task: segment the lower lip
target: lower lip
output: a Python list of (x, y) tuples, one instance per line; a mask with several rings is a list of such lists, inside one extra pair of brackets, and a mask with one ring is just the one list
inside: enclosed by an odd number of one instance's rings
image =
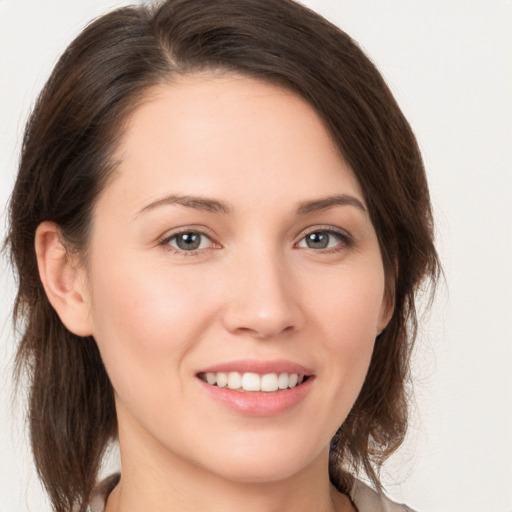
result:
[(311, 389), (314, 378), (311, 376), (301, 384), (293, 388), (271, 392), (241, 392), (229, 389), (211, 385), (198, 378), (198, 380), (205, 390), (212, 398), (228, 408), (240, 414), (248, 416), (259, 416), (259, 417), (280, 415), (292, 409), (300, 404), (305, 398)]

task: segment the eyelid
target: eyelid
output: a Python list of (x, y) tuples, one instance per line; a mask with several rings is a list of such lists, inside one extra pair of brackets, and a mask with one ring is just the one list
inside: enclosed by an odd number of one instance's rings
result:
[[(343, 247), (348, 247), (354, 244), (354, 239), (352, 235), (344, 229), (340, 228), (330, 225), (316, 225), (307, 228), (301, 232), (296, 243), (293, 246), (297, 246), (304, 238), (310, 234), (318, 232), (322, 232), (330, 234), (335, 236), (339, 238), (341, 243)], [(310, 249), (318, 252), (326, 252), (340, 250), (339, 246), (334, 248), (318, 249)]]
[[(202, 252), (214, 249), (222, 248), (222, 246), (216, 239), (215, 235), (211, 233), (211, 230), (205, 226), (200, 226), (182, 226), (167, 232), (159, 238), (157, 244), (164, 247), (168, 250), (181, 255), (197, 255)], [(339, 238), (341, 247), (348, 247), (354, 244), (354, 240), (351, 234), (341, 228), (330, 225), (315, 225), (307, 228), (302, 231), (294, 244), (295, 248), (307, 235), (317, 232), (324, 232)], [(190, 250), (188, 251), (177, 248), (170, 245), (170, 241), (174, 238), (185, 233), (195, 233), (209, 239), (211, 243), (209, 247), (201, 249)], [(333, 248), (319, 249), (310, 249), (316, 252), (335, 252), (341, 248), (337, 246)]]
[[(193, 255), (197, 255), (202, 252), (213, 249), (221, 248), (221, 244), (216, 241), (215, 236), (210, 232), (212, 231), (204, 226), (199, 226), (183, 226), (166, 232), (165, 234), (158, 238), (158, 245), (163, 247), (168, 250), (177, 254), (186, 256)], [(194, 233), (205, 237), (209, 239), (211, 243), (210, 247), (186, 251), (172, 246), (170, 245), (170, 241), (174, 238), (185, 233)]]
[(328, 232), (340, 235), (340, 236), (348, 238), (352, 238), (352, 235), (346, 230), (339, 227), (327, 224), (326, 225), (320, 224), (318, 225), (313, 225), (306, 228), (302, 230), (298, 237), (299, 240), (308, 235), (315, 232), (320, 231)]

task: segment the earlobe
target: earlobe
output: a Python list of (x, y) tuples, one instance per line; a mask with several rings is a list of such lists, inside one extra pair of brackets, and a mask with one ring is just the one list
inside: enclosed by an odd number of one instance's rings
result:
[(88, 336), (92, 334), (92, 324), (90, 316), (90, 302), (83, 269), (79, 267), (73, 256), (69, 254), (62, 242), (60, 229), (55, 223), (46, 221), (38, 226), (35, 236), (35, 248), (40, 278), (46, 293), (47, 297), (63, 323), (70, 331), (79, 336)]

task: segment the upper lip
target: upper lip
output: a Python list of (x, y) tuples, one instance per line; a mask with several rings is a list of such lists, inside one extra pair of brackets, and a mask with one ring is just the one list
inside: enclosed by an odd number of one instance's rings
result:
[(261, 360), (246, 359), (242, 360), (234, 360), (217, 364), (201, 369), (198, 374), (204, 373), (231, 372), (247, 373), (249, 372), (263, 375), (271, 373), (285, 373), (309, 376), (313, 374), (313, 370), (302, 365), (288, 360)]

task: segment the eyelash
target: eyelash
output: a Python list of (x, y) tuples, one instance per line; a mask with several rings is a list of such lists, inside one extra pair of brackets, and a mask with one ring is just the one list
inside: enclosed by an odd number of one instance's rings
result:
[(314, 228), (304, 233), (299, 241), (296, 245), (300, 244), (304, 240), (309, 236), (313, 234), (326, 234), (337, 239), (338, 243), (334, 247), (322, 249), (306, 248), (316, 252), (320, 252), (323, 254), (329, 254), (336, 253), (353, 246), (354, 242), (353, 238), (347, 233), (340, 230), (333, 229), (332, 227), (315, 226)]
[[(221, 246), (214, 241), (212, 237), (201, 231), (194, 229), (185, 229), (174, 233), (161, 239), (158, 245), (163, 246), (167, 250), (174, 253), (185, 257), (192, 256), (196, 256), (200, 255), (202, 251), (214, 248), (220, 248)], [(209, 247), (201, 249), (187, 250), (181, 249), (178, 247), (174, 247), (171, 245), (171, 241), (176, 240), (179, 236), (186, 235), (184, 234), (196, 235), (209, 240), (212, 245), (217, 247)]]
[[(193, 229), (185, 229), (162, 238), (157, 244), (174, 253), (184, 257), (201, 255), (202, 251), (221, 248), (220, 244), (215, 242), (212, 237), (201, 231)], [(354, 244), (353, 238), (348, 234), (344, 232), (336, 230), (331, 227), (326, 227), (318, 226), (304, 233), (294, 247), (298, 247), (300, 243), (304, 241), (307, 237), (313, 234), (326, 234), (337, 239), (339, 243), (331, 248), (317, 249), (309, 247), (303, 247), (306, 249), (324, 254), (336, 253), (350, 247)], [(187, 250), (172, 246), (171, 242), (184, 234), (196, 235), (207, 238), (213, 246), (200, 249)]]

